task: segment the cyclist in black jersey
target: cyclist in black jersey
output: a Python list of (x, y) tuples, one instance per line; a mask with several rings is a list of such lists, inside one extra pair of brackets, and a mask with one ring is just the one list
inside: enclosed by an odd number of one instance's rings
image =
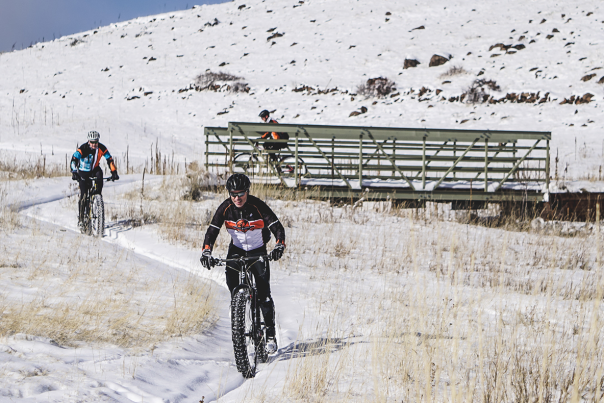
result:
[[(281, 258), (285, 249), (285, 231), (274, 212), (261, 200), (249, 194), (250, 180), (245, 174), (233, 174), (227, 181), (226, 186), (230, 196), (218, 208), (205, 235), (204, 248), (200, 261), (204, 267), (211, 270), (211, 253), (221, 227), (224, 224), (232, 239), (229, 245), (227, 259), (236, 256), (258, 256), (267, 254), (266, 245), (270, 239), (271, 233), (275, 236), (276, 244), (270, 255), (272, 260), (277, 260)], [(275, 337), (274, 303), (270, 291), (270, 267), (268, 262), (258, 262), (253, 265), (251, 270), (255, 278), (262, 312), (266, 326), (267, 350), (272, 353), (278, 349)], [(239, 280), (238, 272), (226, 267), (226, 282), (231, 293), (238, 284)]]

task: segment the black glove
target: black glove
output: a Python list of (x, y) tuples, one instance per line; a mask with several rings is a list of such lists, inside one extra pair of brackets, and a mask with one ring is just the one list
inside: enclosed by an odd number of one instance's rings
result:
[(111, 179), (112, 181), (119, 180), (119, 176), (116, 170), (111, 172)]
[(277, 243), (270, 255), (271, 260), (275, 261), (279, 260), (282, 256), (284, 252), (285, 248), (285, 244), (281, 243)]
[(72, 180), (77, 181), (79, 179), (79, 175), (78, 175), (77, 171), (72, 171)]
[(202, 266), (209, 270), (211, 270), (212, 266), (212, 257), (211, 250), (209, 249), (205, 249), (202, 254), (200, 258), (200, 263), (201, 261)]

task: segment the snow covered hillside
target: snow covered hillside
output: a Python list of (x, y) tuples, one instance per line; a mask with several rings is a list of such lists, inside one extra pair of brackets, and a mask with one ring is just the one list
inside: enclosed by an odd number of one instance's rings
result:
[[(256, 121), (259, 110), (268, 108), (280, 122), (405, 127), (422, 127), (553, 131), (552, 155), (559, 157), (559, 170), (576, 179), (597, 175), (604, 151), (602, 143), (604, 79), (604, 13), (599, 2), (591, 0), (561, 3), (544, 1), (432, 2), (325, 0), (242, 0), (128, 21), (38, 44), (22, 51), (0, 54), (0, 150), (46, 156), (61, 163), (90, 128), (100, 130), (103, 141), (117, 157), (127, 152), (138, 164), (148, 156), (151, 144), (158, 141), (165, 156), (174, 152), (177, 161), (201, 159), (203, 126), (224, 126), (229, 121)], [(196, 77), (207, 72), (222, 72), (238, 77), (250, 92), (229, 93), (224, 85), (217, 91), (195, 91)], [(356, 94), (358, 86), (380, 75), (396, 82), (396, 90), (384, 99), (369, 99)], [(469, 104), (460, 96), (478, 79), (482, 79), (486, 103)], [(443, 65), (428, 67), (434, 55), (439, 55)], [(349, 117), (364, 105), (366, 113)]]

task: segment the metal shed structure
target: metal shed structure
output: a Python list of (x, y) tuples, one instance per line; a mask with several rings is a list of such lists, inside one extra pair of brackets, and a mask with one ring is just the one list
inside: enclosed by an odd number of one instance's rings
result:
[[(272, 183), (295, 188), (316, 188), (321, 197), (332, 198), (361, 197), (369, 192), (374, 200), (400, 199), (407, 200), (499, 202), (520, 200), (532, 202), (547, 201), (550, 159), (549, 146), (552, 132), (472, 130), (309, 125), (288, 124), (270, 125), (259, 123), (230, 122), (228, 127), (208, 127), (204, 129), (206, 149), (205, 154), (205, 169), (247, 173), (255, 182)], [(289, 140), (259, 140), (267, 130), (289, 134)]]

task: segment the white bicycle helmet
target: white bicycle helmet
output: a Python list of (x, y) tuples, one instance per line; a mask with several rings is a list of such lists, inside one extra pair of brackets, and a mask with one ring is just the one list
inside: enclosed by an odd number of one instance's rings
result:
[(94, 141), (98, 142), (100, 138), (100, 134), (96, 131), (89, 131), (87, 137), (89, 142), (90, 141)]

